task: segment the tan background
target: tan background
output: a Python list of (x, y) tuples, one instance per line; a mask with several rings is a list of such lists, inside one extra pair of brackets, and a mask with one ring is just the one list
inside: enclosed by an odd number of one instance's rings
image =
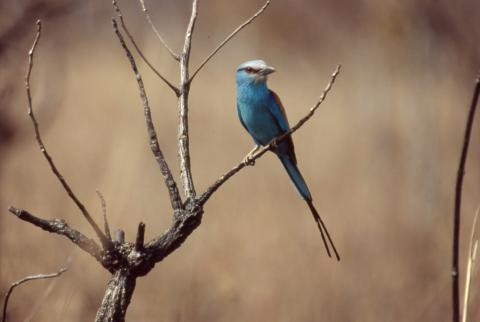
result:
[[(253, 145), (236, 116), (234, 72), (239, 62), (260, 57), (278, 69), (268, 84), (281, 96), (291, 123), (303, 116), (320, 94), (338, 62), (344, 67), (328, 99), (315, 117), (294, 136), (299, 164), (342, 255), (340, 264), (327, 258), (314, 222), (277, 159), (269, 154), (228, 182), (207, 204), (203, 222), (182, 247), (139, 281), (126, 318), (130, 321), (436, 321), (450, 319), (450, 285), (451, 237), (454, 182), (466, 115), (479, 62), (480, 2), (473, 0), (451, 1), (315, 0), (276, 0), (256, 23), (248, 27), (201, 72), (192, 87), (190, 99), (192, 163), (197, 190), (202, 191), (222, 173), (240, 161)], [(109, 275), (95, 261), (60, 237), (50, 235), (16, 219), (5, 210), (9, 204), (25, 208), (40, 216), (62, 218), (92, 237), (93, 233), (53, 176), (35, 144), (26, 111), (26, 100), (22, 82), (26, 64), (26, 53), (33, 36), (35, 16), (44, 17), (44, 33), (38, 49), (32, 80), (34, 105), (46, 143), (57, 164), (88, 208), (100, 219), (101, 212), (94, 188), (100, 188), (107, 201), (111, 227), (125, 229), (127, 239), (132, 240), (139, 220), (147, 224), (147, 239), (165, 231), (171, 220), (168, 197), (159, 172), (147, 144), (142, 111), (134, 77), (111, 28), (112, 9), (109, 1), (90, 1), (62, 9), (63, 1), (0, 1), (0, 130), (0, 291), (5, 291), (9, 283), (28, 274), (55, 271), (71, 253), (74, 258), (72, 269), (54, 283), (49, 294), (43, 290), (53, 282), (41, 281), (20, 287), (11, 298), (10, 321), (20, 321), (33, 316), (32, 321), (92, 321)], [(198, 23), (194, 37), (191, 65), (195, 67), (223, 37), (262, 5), (262, 1), (204, 1), (200, 2)], [(176, 101), (170, 90), (140, 63), (163, 149), (174, 171), (178, 174), (176, 151)], [(135, 0), (120, 2), (132, 32), (150, 59), (174, 84), (178, 82), (178, 68), (152, 34)], [(154, 21), (172, 47), (179, 51), (189, 14), (190, 1), (147, 1)], [(467, 171), (462, 228), (462, 259), (464, 263), (471, 221), (479, 198), (479, 132), (476, 124)], [(475, 270), (472, 303), (478, 303), (478, 274)], [(480, 319), (480, 310), (472, 304), (471, 321)]]

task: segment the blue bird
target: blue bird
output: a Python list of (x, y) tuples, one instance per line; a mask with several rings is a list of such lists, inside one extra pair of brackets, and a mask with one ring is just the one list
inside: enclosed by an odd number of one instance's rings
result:
[[(237, 96), (237, 110), (239, 118), (243, 126), (253, 138), (256, 146), (248, 155), (245, 160), (246, 164), (251, 162), (250, 158), (260, 147), (268, 145), (273, 139), (277, 138), (290, 129), (284, 108), (277, 94), (267, 88), (267, 76), (276, 70), (272, 67), (268, 66), (263, 60), (253, 60), (242, 63), (237, 69), (236, 74)], [(283, 165), (296, 188), (308, 205), (320, 231), (328, 256), (331, 257), (330, 248), (327, 242), (327, 237), (338, 261), (341, 259), (332, 241), (329, 233), (313, 204), (312, 196), (305, 181), (298, 168), (292, 138), (289, 136), (275, 144), (272, 150), (278, 157)]]

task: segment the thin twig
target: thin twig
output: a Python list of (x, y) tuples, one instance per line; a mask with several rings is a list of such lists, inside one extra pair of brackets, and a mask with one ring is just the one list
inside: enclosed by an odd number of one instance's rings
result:
[(478, 218), (480, 210), (480, 206), (478, 206), (473, 221), (470, 235), (469, 244), (469, 249), (468, 247), (469, 253), (467, 263), (465, 282), (464, 296), (462, 316), (462, 322), (467, 322), (468, 312), (468, 306), (470, 293), (470, 289), (472, 273), (476, 259), (476, 255), (478, 244), (478, 239), (475, 239), (475, 234), (477, 223)]
[(463, 181), (465, 170), (465, 165), (468, 153), (468, 149), (469, 145), (474, 118), (480, 92), (480, 76), (477, 78), (465, 129), (464, 140), (457, 174), (455, 192), (454, 219), (453, 231), (452, 272), (452, 316), (453, 322), (460, 322), (460, 313), (459, 264), (460, 230), (460, 224), (462, 191)]
[[(333, 73), (329, 82), (318, 100), (310, 109), (308, 114), (300, 120), (288, 131), (274, 139), (267, 145), (261, 148), (252, 156), (248, 159), (250, 164), (259, 158), (269, 150), (271, 149), (281, 141), (291, 135), (296, 131), (313, 116), (318, 107), (323, 103), (336, 80), (336, 79), (340, 72), (341, 65), (338, 65)], [(211, 185), (207, 189), (198, 199), (199, 205), (204, 205), (206, 201), (210, 198), (212, 194), (230, 178), (242, 169), (248, 165), (246, 162), (242, 161), (233, 168), (224, 174)]]
[(41, 35), (41, 21), (37, 19), (37, 32), (32, 46), (28, 53), (29, 59), (27, 72), (25, 78), (25, 84), (28, 100), (28, 115), (30, 116), (35, 132), (35, 137), (41, 152), (49, 164), (53, 173), (60, 182), (64, 189), (94, 230), (105, 249), (108, 249), (112, 246), (110, 241), (106, 237), (92, 218), (85, 206), (81, 203), (57, 168), (52, 158), (46, 149), (40, 134), (38, 123), (34, 115), (30, 85), (30, 78), (33, 65), (33, 59), (36, 47)]
[(6, 322), (7, 320), (7, 312), (8, 302), (11, 295), (14, 289), (18, 286), (26, 282), (34, 280), (45, 279), (49, 279), (58, 277), (67, 271), (69, 265), (67, 265), (59, 270), (58, 272), (54, 273), (33, 275), (25, 277), (11, 284), (11, 285), (9, 289), (6, 294), (3, 307), (3, 313), (2, 322)]
[(152, 119), (150, 107), (142, 78), (139, 72), (135, 61), (131, 52), (127, 46), (122, 35), (119, 30), (116, 20), (112, 19), (113, 28), (122, 46), (131, 65), (131, 67), (136, 77), (141, 99), (143, 104), (144, 112), (148, 134), (150, 148), (157, 162), (169, 192), (172, 208), (175, 210), (181, 209), (182, 205), (182, 201), (178, 191), (177, 185), (173, 177), (159, 144), (157, 134)]
[(107, 215), (106, 202), (101, 192), (97, 189), (96, 190), (97, 196), (99, 197), (101, 204), (102, 211), (104, 222), (104, 230), (107, 237), (110, 241), (112, 241), (110, 228), (109, 225)]
[(142, 7), (142, 11), (143, 11), (149, 24), (159, 40), (162, 44), (168, 51), (172, 57), (173, 58), (177, 61), (178, 61), (179, 63), (180, 59), (179, 55), (174, 52), (167, 44), (153, 23), (150, 16), (149, 12), (146, 7), (145, 2), (144, 0), (139, 0), (140, 3)]
[[(38, 296), (35, 299), (31, 304), (31, 307), (27, 310), (30, 311), (28, 315), (24, 320), (24, 322), (31, 322), (44, 304), (49, 296), (54, 290), (60, 280), (59, 279), (55, 279), (50, 282), (46, 288), (44, 288), (42, 293)], [(74, 257), (73, 252), (67, 257), (65, 266), (68, 268), (70, 267)]]
[(129, 31), (124, 21), (122, 13), (116, 0), (111, 1), (113, 4), (123, 30), (126, 34), (136, 50), (139, 55), (154, 73), (173, 91), (177, 97), (180, 95), (180, 90), (164, 77), (150, 62), (145, 56), (137, 44), (135, 40)]
[(265, 4), (251, 17), (238, 27), (219, 44), (204, 60), (195, 71), (192, 75), (189, 81), (191, 82), (198, 73), (220, 49), (226, 45), (231, 39), (245, 27), (255, 20), (258, 16), (260, 16), (269, 5), (271, 1), (272, 0), (267, 0)]
[(196, 194), (193, 181), (190, 162), (188, 116), (188, 98), (190, 86), (189, 79), (189, 63), (191, 47), (191, 42), (197, 16), (198, 0), (193, 0), (191, 15), (189, 23), (186, 31), (184, 45), (180, 61), (180, 84), (181, 82), (180, 94), (178, 102), (179, 117), (178, 138), (178, 151), (180, 162), (180, 172), (184, 193), (187, 198), (194, 199)]

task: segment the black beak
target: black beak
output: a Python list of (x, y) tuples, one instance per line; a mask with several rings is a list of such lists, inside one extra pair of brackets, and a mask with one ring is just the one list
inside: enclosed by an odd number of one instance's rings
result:
[(269, 66), (265, 66), (267, 67), (261, 69), (258, 73), (262, 76), (265, 76), (270, 74), (274, 72), (275, 72), (275, 68)]

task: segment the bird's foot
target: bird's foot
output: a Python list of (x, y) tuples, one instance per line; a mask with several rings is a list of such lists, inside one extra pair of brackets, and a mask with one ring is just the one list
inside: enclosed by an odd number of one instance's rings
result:
[(270, 145), (272, 149), (276, 149), (278, 146), (277, 138), (273, 138), (270, 144)]
[(246, 165), (244, 166), (254, 166), (255, 164), (255, 160), (253, 160), (253, 154), (250, 154), (246, 156), (242, 162)]
[(243, 162), (245, 165), (246, 166), (251, 166), (255, 165), (255, 160), (253, 159), (256, 152), (259, 150), (260, 146), (258, 145), (256, 145), (255, 148), (250, 151), (244, 159)]

